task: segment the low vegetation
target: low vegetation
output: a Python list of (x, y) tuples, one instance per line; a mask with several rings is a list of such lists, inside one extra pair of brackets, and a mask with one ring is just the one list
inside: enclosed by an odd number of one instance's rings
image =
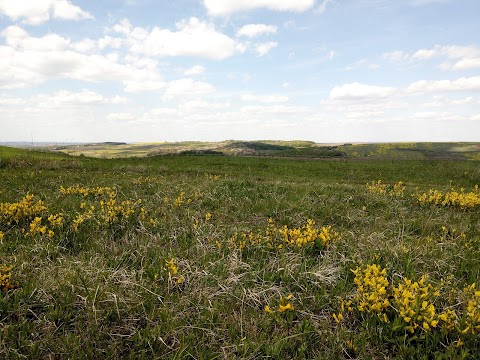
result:
[(309, 141), (237, 141), (229, 140), (220, 142), (207, 142), (141, 143), (136, 144), (114, 143), (87, 144), (57, 147), (53, 146), (48, 148), (72, 155), (83, 155), (91, 157), (117, 158), (122, 157), (135, 157), (177, 155), (216, 155), (239, 156), (275, 157), (314, 158), (360, 159), (429, 160), (480, 160), (480, 143), (403, 143), (381, 144), (319, 144)]
[[(209, 156), (163, 156), (139, 158), (99, 159), (0, 147), (0, 358), (11, 359), (61, 358), (204, 359), (225, 358), (344, 359), (480, 358), (480, 212), (480, 163), (470, 160), (405, 161), (350, 159), (348, 147), (335, 148), (347, 155), (346, 161), (335, 160), (313, 161), (306, 158)], [(256, 151), (294, 151), (282, 142), (272, 148), (257, 147)]]

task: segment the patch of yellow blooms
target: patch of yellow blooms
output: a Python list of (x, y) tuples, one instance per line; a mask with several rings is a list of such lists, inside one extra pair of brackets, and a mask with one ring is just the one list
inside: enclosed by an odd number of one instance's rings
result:
[(32, 218), (36, 215), (41, 214), (47, 210), (47, 209), (42, 200), (40, 199), (36, 201), (34, 195), (28, 193), (24, 198), (17, 202), (13, 203), (0, 203), (0, 217), (3, 223), (6, 223), (7, 227), (8, 227), (14, 224), (18, 224), (25, 220), (28, 220)]
[[(55, 234), (54, 229), (63, 226), (63, 218), (61, 214), (49, 214), (48, 209), (41, 199), (35, 200), (35, 196), (31, 194), (27, 194), (24, 198), (17, 202), (9, 203), (0, 203), (0, 219), (3, 226), (2, 230), (11, 231), (18, 229), (25, 237), (38, 235), (43, 236), (47, 235), (49, 238), (53, 238)], [(0, 231), (0, 240), (4, 238), (5, 234), (3, 231)]]
[(120, 202), (117, 198), (117, 192), (115, 188), (107, 187), (83, 187), (79, 185), (74, 185), (67, 188), (60, 187), (59, 192), (64, 195), (80, 195), (84, 198), (80, 204), (80, 209), (84, 211), (76, 215), (72, 222), (72, 228), (76, 233), (82, 224), (90, 220), (94, 221), (98, 225), (112, 225), (121, 223), (122, 221), (130, 218), (134, 215), (139, 215), (140, 220), (145, 220), (146, 216), (146, 210), (141, 206), (142, 200), (138, 199), (134, 201), (130, 200), (124, 200)]
[(401, 182), (391, 185), (383, 183), (382, 180), (378, 180), (377, 182), (373, 181), (369, 184), (366, 185), (368, 191), (375, 194), (386, 195), (393, 197), (399, 197), (399, 198), (404, 196), (405, 188), (404, 184)]
[(297, 248), (318, 247), (322, 248), (326, 247), (331, 243), (339, 240), (341, 235), (329, 226), (316, 227), (315, 221), (309, 218), (303, 226), (296, 228), (290, 228), (285, 225), (281, 227), (277, 227), (272, 219), (269, 219), (267, 227), (264, 231), (235, 233), (227, 242), (229, 247), (242, 250), (248, 246), (265, 246), (269, 248), (281, 249), (285, 247), (292, 248)]
[(178, 267), (174, 258), (169, 259), (171, 260), (166, 260), (165, 263), (165, 270), (167, 270), (169, 274), (169, 281), (173, 281), (175, 285), (179, 285), (183, 283), (185, 281), (184, 277), (180, 275), (178, 276), (177, 277), (178, 271)]
[(12, 282), (11, 279), (12, 276), (11, 271), (13, 267), (13, 266), (0, 265), (0, 290), (4, 292), (5, 292), (16, 287)]
[(430, 189), (428, 192), (414, 195), (417, 201), (421, 205), (433, 205), (445, 207), (454, 207), (462, 209), (470, 209), (476, 207), (480, 205), (480, 195), (478, 185), (476, 185), (474, 191), (466, 192), (463, 188), (458, 191), (452, 189), (449, 191), (444, 193), (434, 189)]
[[(283, 296), (280, 297), (278, 307), (278, 313), (282, 313), (295, 310), (294, 306), (290, 302), (293, 297), (293, 294), (289, 294), (289, 295), (285, 297)], [(276, 311), (272, 309), (269, 305), (266, 305), (264, 309), (265, 312), (269, 314), (274, 314)]]
[[(405, 331), (411, 334), (419, 332), (431, 332), (436, 329), (445, 333), (452, 333), (462, 336), (470, 334), (476, 336), (480, 333), (480, 291), (474, 283), (463, 290), (463, 301), (440, 299), (442, 284), (435, 287), (427, 281), (427, 276), (422, 276), (417, 282), (404, 277), (395, 287), (387, 278), (387, 269), (374, 264), (364, 266), (360, 266), (352, 270), (355, 275), (354, 282), (356, 286), (355, 294), (352, 299), (340, 302), (340, 311), (332, 315), (336, 323), (342, 323), (346, 312), (353, 313), (357, 312), (372, 315), (395, 330)], [(436, 307), (438, 303), (442, 304), (441, 310)]]

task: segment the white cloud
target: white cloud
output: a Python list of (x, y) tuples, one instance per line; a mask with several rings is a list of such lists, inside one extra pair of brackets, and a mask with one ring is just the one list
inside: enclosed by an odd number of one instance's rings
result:
[(465, 78), (460, 78), (456, 80), (441, 80), (433, 81), (423, 80), (415, 82), (408, 86), (407, 92), (414, 93), (444, 92), (472, 91), (480, 91), (480, 76), (475, 77)]
[(422, 6), (437, 3), (444, 3), (450, 1), (448, 0), (409, 0), (409, 4), (415, 6)]
[(189, 68), (184, 71), (184, 75), (187, 76), (200, 75), (205, 73), (205, 67), (199, 65), (195, 65), (195, 66)]
[(177, 31), (155, 27), (149, 32), (141, 28), (134, 28), (125, 20), (113, 27), (114, 31), (124, 34), (132, 52), (137, 53), (144, 54), (148, 56), (192, 56), (218, 60), (226, 59), (237, 53), (241, 53), (245, 51), (245, 46), (224, 34), (216, 30), (214, 24), (206, 22), (194, 17), (176, 23)]
[(371, 63), (366, 59), (361, 59), (350, 65), (344, 68), (348, 71), (355, 70), (361, 68), (366, 68), (370, 70), (376, 70), (380, 68), (381, 67), (379, 64)]
[(266, 34), (276, 34), (277, 31), (277, 27), (272, 25), (260, 24), (248, 24), (243, 26), (236, 32), (236, 36), (245, 36), (251, 38), (261, 35)]
[(170, 81), (167, 85), (164, 94), (164, 100), (168, 100), (176, 97), (195, 96), (213, 93), (215, 90), (214, 86), (208, 83), (200, 81), (196, 81), (188, 78)]
[(201, 100), (191, 100), (193, 101), (188, 101), (180, 105), (179, 108), (182, 112), (187, 113), (196, 113), (199, 111), (205, 111), (209, 112), (212, 110), (216, 110), (225, 109), (230, 107), (230, 102), (212, 102)]
[(149, 79), (147, 77), (142, 80), (141, 78), (125, 80), (124, 83), (126, 92), (135, 93), (160, 90), (165, 88), (167, 84), (165, 81), (160, 80)]
[[(49, 79), (56, 78), (73, 79), (88, 82), (117, 81), (123, 83), (127, 91), (157, 90), (165, 85), (158, 71), (156, 62), (150, 59), (134, 57), (125, 57), (125, 63), (120, 62), (117, 54), (86, 54), (78, 51), (79, 43), (72, 43), (70, 39), (62, 37), (56, 34), (49, 34), (42, 37), (32, 37), (23, 29), (17, 26), (10, 26), (0, 33), (8, 46), (0, 46), (0, 89), (22, 88), (43, 83)], [(83, 50), (89, 47), (88, 43), (79, 47)]]
[(128, 113), (111, 113), (106, 116), (107, 120), (114, 122), (129, 122), (133, 121), (137, 118), (134, 114)]
[(16, 106), (26, 104), (27, 102), (25, 99), (21, 98), (14, 98), (0, 97), (0, 105), (11, 106)]
[(315, 11), (318, 13), (322, 14), (326, 11), (328, 3), (332, 3), (332, 0), (323, 0), (320, 4), (316, 9)]
[(257, 0), (253, 1), (237, 0), (203, 0), (204, 5), (210, 15), (223, 16), (232, 14), (238, 12), (249, 11), (263, 8), (276, 11), (284, 11), (303, 12), (313, 7), (315, 3), (315, 0)]
[(453, 64), (447, 63), (439, 65), (441, 69), (448, 70), (467, 70), (480, 68), (480, 57), (476, 58), (467, 58), (460, 60)]
[(392, 87), (388, 87), (367, 85), (356, 82), (339, 86), (335, 86), (332, 90), (330, 94), (330, 99), (335, 100), (353, 100), (379, 98), (384, 98), (388, 97), (394, 93), (396, 89)]
[(286, 96), (280, 95), (260, 95), (246, 94), (241, 96), (241, 100), (245, 101), (249, 101), (267, 103), (275, 103), (286, 102), (290, 99)]
[(383, 54), (382, 57), (387, 60), (393, 62), (398, 62), (407, 61), (410, 59), (410, 55), (409, 54), (399, 50), (395, 50), (397, 51), (388, 52)]
[(422, 49), (420, 50), (419, 50), (412, 55), (413, 58), (422, 60), (429, 59), (437, 55), (437, 51), (433, 49)]
[(337, 52), (333, 51), (335, 50), (330, 50), (328, 51), (324, 54), (324, 55), (322, 59), (327, 60), (331, 60), (337, 56), (338, 56)]
[(480, 68), (480, 48), (476, 46), (443, 45), (436, 45), (432, 48), (420, 49), (413, 53), (409, 53), (397, 50), (392, 52), (384, 53), (383, 58), (392, 62), (400, 62), (409, 63), (415, 61), (421, 61), (430, 60), (436, 58), (442, 58), (447, 59), (437, 67), (443, 70), (466, 70)]
[(21, 19), (24, 24), (37, 25), (45, 22), (53, 18), (57, 19), (72, 20), (92, 19), (93, 16), (67, 0), (38, 0), (34, 1), (20, 0), (2, 0), (0, 3), (0, 13), (4, 14), (14, 21)]
[(278, 46), (278, 44), (279, 43), (271, 41), (273, 42), (268, 42), (260, 43), (255, 45), (255, 50), (257, 54), (257, 56), (261, 57), (267, 54), (274, 48)]
[(37, 107), (50, 109), (55, 108), (70, 106), (94, 105), (103, 104), (122, 104), (127, 102), (126, 98), (119, 96), (109, 98), (90, 90), (84, 89), (79, 92), (73, 92), (62, 90), (56, 92), (52, 94), (40, 94), (35, 97), (35, 102)]
[(277, 114), (293, 114), (293, 115), (302, 113), (306, 113), (312, 111), (308, 107), (300, 106), (295, 106), (273, 105), (260, 105), (258, 106), (246, 106), (242, 107), (240, 111), (244, 113), (254, 114), (258, 115)]
[(452, 104), (457, 105), (465, 105), (473, 103), (474, 99), (472, 96), (467, 97), (462, 99), (453, 100), (452, 103)]
[(420, 120), (426, 120), (445, 121), (452, 121), (461, 120), (463, 116), (449, 112), (441, 112), (430, 111), (426, 112), (417, 112), (413, 114), (413, 117)]

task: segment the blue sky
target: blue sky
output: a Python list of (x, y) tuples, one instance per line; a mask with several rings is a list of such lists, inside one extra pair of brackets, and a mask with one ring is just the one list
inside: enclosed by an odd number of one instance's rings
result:
[(170, 1), (150, 0), (0, 0), (0, 141), (97, 142), (102, 141), (150, 142), (165, 141), (246, 139), (310, 140), (323, 143), (411, 141), (480, 141), (480, 2), (476, 0), (185, 0)]

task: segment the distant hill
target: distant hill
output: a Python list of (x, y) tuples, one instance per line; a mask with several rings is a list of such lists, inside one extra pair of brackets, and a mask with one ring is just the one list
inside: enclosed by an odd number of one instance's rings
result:
[(406, 160), (438, 159), (449, 160), (480, 160), (480, 143), (382, 143), (360, 144), (321, 144), (309, 141), (275, 141), (269, 140), (253, 141), (227, 140), (219, 142), (181, 142), (137, 143), (129, 144), (122, 142), (111, 142), (54, 146), (50, 145), (40, 149), (71, 155), (104, 158), (143, 157), (181, 155), (179, 156), (207, 156), (211, 155), (300, 158), (311, 159), (379, 159)]

